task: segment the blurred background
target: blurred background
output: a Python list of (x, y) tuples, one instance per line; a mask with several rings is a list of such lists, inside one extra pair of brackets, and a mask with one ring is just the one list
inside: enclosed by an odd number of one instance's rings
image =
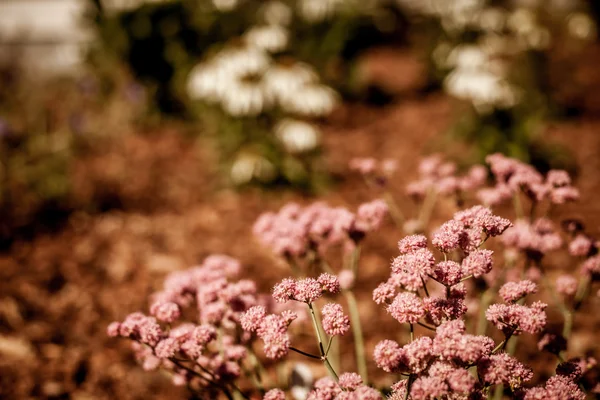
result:
[[(581, 206), (568, 210), (574, 215), (590, 215), (593, 229), (600, 225), (600, 208), (592, 196), (600, 187), (600, 45), (599, 41), (600, 1), (589, 0), (0, 0), (0, 357), (0, 398), (185, 398), (185, 392), (137, 368), (131, 354), (105, 337), (105, 324), (145, 306), (146, 296), (167, 272), (197, 263), (207, 254), (221, 251), (241, 258), (250, 276), (269, 261), (267, 254), (248, 245), (251, 224), (261, 211), (275, 208), (290, 200), (309, 201), (316, 195), (335, 203), (369, 200), (372, 196), (346, 177), (348, 161), (354, 157), (395, 158), (399, 163), (396, 188), (411, 180), (420, 156), (441, 151), (465, 168), (496, 151), (531, 163), (539, 169), (564, 168), (575, 174), (583, 195)], [(384, 265), (393, 253), (394, 238), (377, 256)], [(264, 276), (263, 288), (269, 289), (278, 274)]]

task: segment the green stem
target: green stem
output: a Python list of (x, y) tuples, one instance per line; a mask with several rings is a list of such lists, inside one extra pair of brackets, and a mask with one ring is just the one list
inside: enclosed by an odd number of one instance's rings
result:
[(384, 196), (384, 200), (388, 206), (389, 211), (391, 216), (394, 223), (400, 231), (403, 231), (404, 221), (405, 219), (401, 211), (390, 192), (386, 190), (383, 195)]
[(520, 197), (520, 192), (516, 192), (513, 197), (513, 204), (515, 212), (517, 219), (522, 219), (524, 214), (522, 205)]
[(437, 198), (437, 193), (435, 189), (430, 189), (427, 193), (423, 203), (423, 205), (420, 211), (418, 219), (421, 225), (421, 227), (425, 227), (429, 221), (435, 205)]
[(479, 335), (485, 335), (487, 330), (488, 322), (486, 317), (486, 313), (487, 309), (491, 302), (494, 296), (493, 292), (489, 289), (482, 294), (481, 300), (478, 318), (476, 334)]
[(368, 373), (365, 355), (364, 352), (365, 348), (361, 322), (356, 299), (354, 295), (351, 291), (344, 291), (344, 294), (347, 300), (354, 340), (357, 368), (365, 384), (368, 385)]
[(337, 382), (339, 378), (326, 356), (319, 324), (318, 320), (316, 316), (314, 308), (312, 303), (307, 303), (310, 311), (314, 329), (318, 339), (319, 349), (320, 350), (321, 358), (323, 361), (330, 374)]

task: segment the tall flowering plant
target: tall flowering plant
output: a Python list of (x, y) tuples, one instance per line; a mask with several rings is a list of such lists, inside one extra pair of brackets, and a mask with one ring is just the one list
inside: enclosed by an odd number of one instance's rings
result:
[[(546, 215), (554, 206), (577, 199), (579, 194), (564, 171), (552, 171), (545, 177), (527, 165), (497, 154), (488, 158), (496, 184), (484, 188), (486, 170), (480, 166), (459, 177), (453, 165), (434, 157), (421, 164), (421, 179), (408, 185), (409, 196), (428, 198), (428, 210), (418, 222), (405, 222), (389, 191), (384, 198), (360, 205), (356, 211), (317, 203), (305, 207), (290, 203), (277, 212), (264, 213), (254, 224), (254, 235), (289, 265), (290, 275), (275, 285), (270, 296), (258, 294), (254, 282), (236, 278), (241, 264), (225, 256), (211, 256), (200, 266), (168, 276), (163, 290), (153, 296), (149, 316), (137, 312), (109, 326), (108, 334), (133, 339), (134, 351), (146, 370), (161, 368), (169, 372), (176, 384), (186, 384), (199, 398), (240, 398), (333, 400), (338, 399), (500, 399), (506, 396), (516, 399), (586, 399), (586, 394), (600, 391), (592, 376), (596, 361), (592, 358), (569, 358), (568, 347), (575, 312), (580, 309), (600, 274), (598, 243), (586, 234), (581, 223), (570, 221), (564, 225), (566, 235), (561, 235)], [(363, 323), (354, 292), (359, 285), (360, 250), (365, 237), (374, 233), (391, 213), (401, 229), (414, 230), (398, 242), (399, 255), (391, 261), (388, 277), (373, 290), (372, 299), (405, 329), (406, 334), (387, 332), (370, 352), (366, 350)], [(523, 336), (535, 336), (539, 349), (556, 355), (555, 371), (543, 384), (527, 364), (527, 350), (517, 352), (517, 340)], [(569, 254), (582, 260), (580, 278), (564, 274), (551, 283), (546, 270), (546, 255), (559, 249), (565, 241), (567, 235)], [(427, 219), (440, 197), (454, 198), (460, 207), (474, 190), (483, 204), (457, 211), (452, 218), (426, 235)], [(377, 161), (360, 159), (352, 164), (371, 183), (387, 190)], [(323, 365), (324, 376), (313, 382), (311, 373), (301, 364), (285, 367), (291, 352)], [(345, 335), (353, 336), (355, 365), (341, 365), (339, 341)], [(551, 299), (564, 315), (562, 333), (550, 329), (547, 299)], [(513, 222), (494, 213), (490, 207), (512, 198), (518, 216)], [(380, 369), (376, 376), (368, 376), (368, 365)], [(342, 263), (329, 263), (335, 257), (342, 257)], [(385, 170), (388, 178), (392, 170), (387, 162)], [(499, 258), (495, 252), (501, 246), (504, 250)], [(307, 335), (306, 325), (314, 332)]]

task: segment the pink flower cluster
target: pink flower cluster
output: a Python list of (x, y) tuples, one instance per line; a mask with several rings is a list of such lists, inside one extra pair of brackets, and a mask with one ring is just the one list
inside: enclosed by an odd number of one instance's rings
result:
[(419, 179), (408, 184), (406, 190), (407, 194), (416, 199), (423, 199), (428, 192), (432, 191), (444, 195), (450, 195), (462, 192), (474, 190), (480, 187), (485, 183), (488, 173), (485, 167), (478, 165), (471, 167), (464, 176), (457, 176), (457, 167), (455, 163), (444, 161), (443, 157), (437, 153), (422, 160), (419, 166)]
[(322, 378), (315, 382), (314, 388), (308, 395), (307, 400), (381, 400), (381, 395), (379, 391), (363, 384), (362, 378), (357, 373), (345, 373), (339, 376), (338, 382), (329, 377)]
[(379, 161), (373, 158), (354, 158), (350, 160), (349, 165), (350, 170), (358, 173), (369, 179), (374, 179), (376, 183), (385, 184), (386, 180), (397, 170), (398, 162), (393, 159), (386, 159)]
[(523, 192), (533, 201), (540, 202), (547, 199), (554, 204), (563, 204), (569, 201), (579, 200), (579, 191), (571, 185), (571, 180), (567, 172), (562, 170), (550, 170), (545, 177), (531, 166), (520, 161), (497, 153), (485, 158), (489, 165), (496, 181), (496, 187), (481, 189), (477, 195), (480, 201), (489, 206), (498, 204), (513, 197), (516, 193)]
[[(459, 398), (478, 398), (486, 387), (499, 384), (509, 385), (514, 390), (521, 388), (522, 384), (532, 378), (532, 371), (513, 357), (504, 353), (493, 354), (494, 342), (490, 337), (466, 334), (464, 322), (460, 320), (456, 320), (443, 323), (438, 327), (434, 339), (424, 336), (402, 347), (396, 342), (389, 340), (382, 341), (375, 347), (374, 358), (378, 366), (388, 372), (398, 372), (411, 375), (413, 380), (409, 387), (406, 380), (400, 381), (393, 386), (393, 392), (389, 399), (406, 399), (406, 390), (410, 391), (410, 399)], [(476, 365), (480, 380), (478, 380), (466, 369)]]
[(543, 254), (559, 249), (563, 245), (563, 240), (551, 221), (545, 218), (541, 218), (531, 223), (525, 220), (517, 220), (514, 225), (501, 239), (505, 246), (528, 252)]
[(494, 215), (490, 209), (480, 206), (475, 206), (466, 210), (456, 213), (453, 219), (443, 224), (433, 236), (432, 244), (444, 253), (448, 253), (459, 248), (467, 254), (478, 248), (482, 242), (482, 235), (485, 234), (486, 238), (500, 235), (506, 231), (512, 225), (510, 221), (504, 218)]
[(517, 282), (507, 282), (500, 288), (499, 293), (503, 300), (507, 303), (514, 303), (529, 294), (537, 293), (538, 288), (537, 284), (529, 280), (524, 280)]
[(290, 311), (284, 311), (281, 315), (273, 314), (267, 314), (266, 309), (262, 306), (254, 306), (244, 313), (241, 317), (241, 325), (244, 330), (248, 332), (255, 332), (258, 337), (263, 340), (265, 354), (268, 358), (279, 359), (288, 354), (290, 345), (290, 338), (288, 332), (288, 328), (292, 321), (297, 318), (296, 314)]
[[(235, 333), (242, 312), (257, 303), (256, 288), (254, 282), (247, 280), (229, 281), (241, 270), (238, 260), (222, 255), (214, 255), (206, 258), (200, 266), (172, 273), (165, 278), (163, 290), (152, 295), (153, 300), (150, 309), (151, 317), (139, 312), (128, 315), (122, 322), (112, 322), (107, 329), (107, 335), (125, 337), (134, 340), (133, 345), (137, 358), (147, 370), (161, 368), (172, 371), (174, 383), (183, 384), (195, 380), (209, 392), (221, 383), (233, 380), (241, 375), (241, 363), (246, 356), (246, 348), (242, 343), (248, 338), (243, 338)], [(184, 322), (177, 324), (184, 310), (192, 305), (198, 318), (197, 323)], [(202, 379), (190, 374), (188, 369), (195, 366), (203, 370), (205, 374)], [(222, 333), (218, 344), (216, 340), (218, 328)]]
[(331, 246), (350, 241), (359, 241), (367, 233), (379, 228), (388, 212), (387, 204), (382, 200), (374, 200), (374, 201), (360, 205), (356, 214), (343, 207), (330, 207), (320, 201), (304, 208), (294, 203), (286, 205), (277, 213), (268, 212), (261, 215), (254, 224), (253, 233), (261, 242), (272, 249), (276, 254), (287, 257), (303, 257), (311, 250), (322, 252)]
[(547, 304), (537, 301), (529, 306), (517, 304), (493, 304), (486, 310), (486, 317), (488, 321), (492, 322), (495, 326), (506, 334), (517, 335), (523, 332), (527, 332), (533, 334), (541, 332), (545, 326), (547, 321), (547, 317), (545, 311)]
[(322, 323), (324, 331), (330, 336), (341, 336), (348, 332), (350, 328), (350, 322), (348, 316), (344, 314), (342, 306), (340, 304), (330, 303), (324, 306), (322, 310)]
[(322, 273), (317, 279), (313, 278), (305, 278), (296, 280), (291, 278), (284, 279), (273, 287), (273, 297), (277, 302), (282, 303), (293, 300), (309, 304), (314, 302), (327, 292), (333, 294), (340, 292), (340, 283), (337, 277), (328, 273)]

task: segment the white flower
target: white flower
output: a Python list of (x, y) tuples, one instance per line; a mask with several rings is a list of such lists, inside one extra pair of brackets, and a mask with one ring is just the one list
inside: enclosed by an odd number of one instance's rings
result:
[(518, 101), (518, 93), (516, 89), (505, 80), (485, 70), (466, 70), (456, 69), (448, 75), (444, 83), (444, 87), (448, 93), (458, 98), (471, 101), (478, 111), (482, 112), (486, 112), (490, 111), (492, 107), (510, 107), (515, 105)]
[(344, 0), (298, 0), (299, 15), (306, 21), (312, 23), (316, 23), (321, 22), (331, 17), (335, 12), (344, 2)]
[(278, 25), (266, 25), (250, 28), (244, 35), (245, 42), (250, 46), (273, 53), (281, 52), (287, 47), (289, 34), (287, 29)]
[(265, 23), (273, 25), (279, 25), (286, 26), (291, 23), (292, 15), (292, 11), (289, 6), (279, 1), (274, 0), (270, 1), (263, 5), (261, 12)]
[(280, 101), (304, 86), (311, 83), (317, 82), (318, 77), (315, 71), (307, 64), (297, 62), (290, 65), (275, 64), (266, 71), (263, 77), (263, 83), (266, 93), (277, 101)]
[(191, 70), (188, 79), (187, 91), (190, 98), (202, 100), (214, 103), (221, 100), (223, 92), (228, 89), (226, 87), (228, 80), (224, 73), (212, 63), (204, 63), (203, 64), (199, 64)]
[(238, 0), (212, 0), (213, 5), (218, 11), (225, 12), (231, 11), (235, 9), (238, 5)]
[(243, 154), (238, 155), (231, 168), (230, 173), (231, 179), (233, 183), (239, 185), (247, 183), (255, 179), (265, 182), (271, 181), (275, 176), (275, 169), (272, 163), (266, 159), (255, 154), (241, 153)]
[(280, 104), (284, 110), (293, 114), (310, 117), (318, 117), (327, 115), (332, 111), (337, 103), (337, 93), (329, 87), (321, 84), (309, 84), (300, 87), (298, 90), (289, 93), (280, 99)]
[(472, 70), (477, 70), (483, 68), (489, 60), (487, 55), (482, 50), (479, 46), (471, 45), (463, 45), (457, 47), (449, 53), (447, 64), (463, 70), (467, 69)]
[(227, 48), (218, 53), (212, 61), (217, 68), (221, 69), (224, 73), (233, 75), (242, 76), (254, 74), (262, 74), (269, 65), (271, 61), (269, 56), (262, 50), (256, 47), (240, 46)]
[(263, 51), (255, 49), (242, 47), (224, 49), (211, 60), (197, 66), (191, 71), (188, 80), (188, 93), (191, 98), (214, 103), (220, 103), (225, 112), (237, 117), (258, 115), (271, 105), (270, 96), (264, 92), (261, 81), (263, 75), (270, 63), (270, 59)]
[(301, 153), (310, 151), (316, 149), (320, 141), (320, 134), (314, 126), (306, 122), (292, 119), (287, 119), (278, 123), (275, 128), (275, 135), (281, 142), (287, 151), (291, 153)]
[(222, 95), (221, 104), (224, 110), (229, 114), (235, 117), (252, 116), (258, 115), (270, 106), (270, 102), (259, 83), (241, 81), (232, 81), (229, 87)]
[(587, 40), (591, 38), (596, 35), (596, 26), (592, 18), (588, 14), (578, 12), (571, 14), (568, 18), (567, 24), (569, 32), (572, 36), (583, 40)]

